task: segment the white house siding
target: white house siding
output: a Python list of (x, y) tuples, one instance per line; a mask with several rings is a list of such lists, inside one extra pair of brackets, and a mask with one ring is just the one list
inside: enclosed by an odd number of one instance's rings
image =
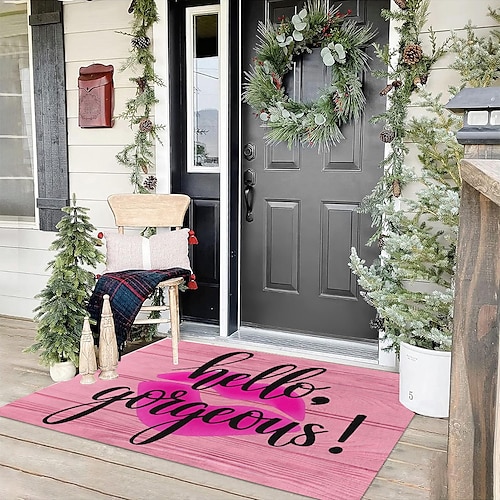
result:
[[(113, 227), (113, 221), (105, 200), (113, 192), (129, 192), (131, 188), (129, 181), (129, 173), (116, 162), (115, 155), (123, 146), (132, 140), (133, 134), (126, 122), (118, 119), (112, 129), (79, 129), (77, 120), (78, 102), (77, 80), (79, 68), (93, 63), (112, 64), (115, 68), (115, 115), (123, 110), (125, 101), (134, 95), (136, 87), (128, 81), (131, 72), (120, 72), (119, 68), (128, 55), (130, 38), (115, 32), (128, 30), (132, 16), (127, 13), (128, 1), (106, 0), (77, 0), (64, 5), (67, 92), (70, 192), (76, 194), (79, 204), (90, 208), (91, 221), (100, 230)], [(0, 222), (0, 314), (28, 318), (33, 316), (32, 311), (37, 303), (33, 296), (43, 288), (47, 278), (46, 265), (53, 255), (47, 249), (56, 233), (38, 231), (33, 228), (5, 227)], [(469, 19), (483, 31), (487, 33), (494, 23), (487, 15), (488, 6), (499, 7), (498, 0), (431, 0), (428, 24), (436, 31), (439, 40), (444, 40), (452, 29), (460, 32)], [(456, 74), (447, 68), (451, 57), (445, 56), (433, 69), (428, 85), (428, 90), (442, 92), (445, 99), (448, 85), (456, 83)], [(154, 38), (156, 47), (165, 45), (164, 32), (160, 29), (156, 29)], [(162, 102), (161, 115), (165, 114), (166, 104)], [(161, 4), (160, 11), (165, 13), (165, 5)], [(416, 107), (412, 112), (421, 113)], [(159, 176), (164, 175), (160, 167)], [(167, 0), (157, 0), (158, 4)]]
[[(135, 94), (135, 87), (128, 80), (132, 73), (118, 71), (129, 53), (130, 37), (115, 33), (119, 31), (128, 31), (132, 16), (127, 13), (128, 2), (113, 0), (95, 0), (91, 2), (79, 0), (64, 5), (68, 132), (70, 183), (70, 193), (75, 193), (79, 204), (89, 208), (92, 222), (99, 230), (113, 227), (114, 223), (105, 200), (113, 192), (130, 192), (129, 174), (114, 158), (126, 143), (132, 142), (133, 134), (125, 121), (118, 119), (112, 129), (82, 129), (78, 127), (78, 98), (77, 81), (80, 67), (94, 63), (111, 64), (115, 67), (115, 114), (119, 114), (124, 108), (124, 102)], [(48, 275), (46, 268), (54, 253), (47, 251), (56, 234), (52, 232), (43, 232), (36, 229), (5, 227), (0, 222), (0, 314), (28, 318), (33, 318), (33, 308), (38, 304), (34, 297), (44, 286)]]

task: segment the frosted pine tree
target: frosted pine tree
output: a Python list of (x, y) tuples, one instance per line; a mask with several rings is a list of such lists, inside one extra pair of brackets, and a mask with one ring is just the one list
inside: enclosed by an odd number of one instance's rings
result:
[[(412, 173), (413, 181), (419, 183), (419, 188), (413, 197), (407, 199), (403, 196), (394, 203), (378, 204), (378, 210), (383, 205), (383, 224), (380, 230), (381, 259), (369, 266), (361, 260), (353, 248), (350, 266), (364, 292), (365, 299), (376, 308), (378, 320), (374, 326), (383, 330), (388, 345), (398, 351), (400, 342), (438, 350), (450, 350), (452, 337), (455, 259), (458, 231), (459, 192), (460, 188), (459, 163), (463, 156), (463, 147), (456, 142), (456, 133), (462, 125), (462, 119), (450, 113), (443, 107), (447, 100), (440, 95), (434, 96), (420, 88), (418, 94), (427, 113), (423, 118), (405, 120), (405, 136), (418, 150), (418, 163), (411, 165), (409, 157), (405, 157), (405, 164)], [(458, 55), (451, 67), (459, 72), (460, 86), (450, 89), (449, 99), (464, 86), (475, 87), (488, 86), (499, 76), (500, 58), (498, 31), (485, 38), (477, 37), (472, 26), (468, 25), (465, 29), (465, 39), (453, 34), (450, 43), (450, 50)], [(491, 11), (491, 15), (498, 21), (498, 13)]]

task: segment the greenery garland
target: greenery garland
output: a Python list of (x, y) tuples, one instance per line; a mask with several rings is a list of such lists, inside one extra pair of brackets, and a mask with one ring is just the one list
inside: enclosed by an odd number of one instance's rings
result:
[[(350, 11), (345, 14), (339, 13), (339, 7), (328, 9), (326, 0), (308, 0), (302, 9), (290, 19), (281, 17), (279, 24), (258, 22), (259, 42), (255, 48), (256, 54), (252, 70), (246, 73), (247, 80), (243, 96), (244, 101), (252, 107), (269, 131), (265, 138), (271, 144), (285, 141), (290, 148), (294, 143), (328, 149), (342, 140), (341, 125), (360, 116), (364, 108), (365, 100), (359, 75), (368, 67), (368, 56), (363, 49), (375, 34), (371, 25), (357, 25), (355, 21), (346, 18)], [(331, 82), (320, 94), (317, 100), (311, 103), (302, 103), (292, 100), (287, 94), (283, 84), (284, 77), (292, 69), (293, 59), (305, 53), (312, 53), (313, 48), (321, 48), (323, 63), (331, 69)]]
[(389, 106), (385, 112), (371, 119), (372, 123), (384, 122), (384, 128), (380, 135), (380, 141), (390, 144), (389, 151), (381, 164), (383, 171), (382, 175), (371, 194), (364, 199), (361, 207), (362, 211), (371, 213), (375, 233), (368, 243), (378, 242), (383, 245), (384, 214), (392, 205), (395, 198), (399, 198), (402, 188), (414, 178), (414, 174), (405, 164), (408, 148), (406, 144), (407, 127), (406, 123), (412, 96), (427, 83), (431, 67), (445, 52), (445, 46), (437, 47), (435, 34), (430, 28), (429, 33), (431, 51), (429, 55), (425, 54), (422, 48), (420, 36), (428, 16), (429, 0), (394, 0), (399, 8), (395, 10), (382, 9), (381, 16), (389, 22), (393, 20), (395, 29), (399, 37), (399, 46), (391, 50), (388, 45), (382, 46), (375, 44), (376, 55), (384, 63), (385, 70), (373, 72), (374, 76), (385, 79), (389, 83), (379, 92), (382, 97), (387, 96)]
[(118, 116), (120, 118), (128, 120), (131, 128), (135, 130), (134, 141), (123, 148), (116, 156), (118, 162), (131, 170), (130, 180), (135, 192), (142, 193), (155, 191), (157, 179), (154, 173), (154, 156), (155, 140), (159, 141), (158, 132), (165, 126), (155, 124), (151, 117), (152, 109), (155, 104), (159, 102), (155, 95), (154, 85), (163, 85), (162, 80), (154, 73), (154, 64), (155, 60), (152, 49), (151, 40), (148, 35), (152, 25), (158, 21), (157, 9), (155, 0), (133, 0), (128, 10), (134, 17), (131, 28), (131, 33), (120, 33), (132, 37), (130, 55), (121, 68), (122, 71), (128, 68), (134, 68), (141, 67), (142, 73), (129, 79), (137, 86), (136, 95), (125, 103), (125, 111)]

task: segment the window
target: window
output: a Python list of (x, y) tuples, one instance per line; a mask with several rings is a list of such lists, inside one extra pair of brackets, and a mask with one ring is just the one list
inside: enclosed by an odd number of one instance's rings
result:
[(187, 94), (187, 172), (219, 172), (219, 143), (220, 133), (219, 128), (220, 94), (219, 5), (195, 7), (186, 9), (186, 42)]
[(28, 41), (28, 26), (26, 4), (16, 4), (0, 3), (0, 117), (0, 152), (0, 221), (35, 222), (35, 201), (34, 188), (32, 110), (29, 46)]

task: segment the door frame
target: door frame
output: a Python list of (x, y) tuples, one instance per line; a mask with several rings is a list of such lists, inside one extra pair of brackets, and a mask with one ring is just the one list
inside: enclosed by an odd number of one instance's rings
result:
[[(219, 333), (221, 337), (226, 337), (238, 331), (241, 325), (240, 305), (241, 301), (240, 275), (241, 271), (241, 167), (242, 135), (241, 112), (242, 107), (241, 94), (243, 69), (241, 58), (241, 5), (244, 0), (220, 0), (221, 46), (220, 50), (221, 60), (228, 63), (221, 65), (221, 75), (222, 95), (228, 95), (229, 99), (221, 101), (220, 124), (221, 130), (228, 130), (228, 134), (221, 135), (220, 160), (220, 288)], [(157, 169), (157, 193), (167, 193), (171, 191), (170, 131), (169, 125), (168, 43), (168, 15), (167, 2), (176, 0), (164, 0), (157, 3), (159, 17), (160, 21), (154, 26), (155, 69), (165, 82), (165, 86), (157, 86), (155, 90), (160, 102), (155, 111), (159, 122), (167, 125), (160, 133), (156, 149), (157, 164), (164, 167)], [(396, 366), (396, 359), (393, 353), (387, 354), (384, 350), (383, 342), (379, 341), (379, 364), (390, 367)], [(396, 47), (397, 38), (389, 25), (389, 47)], [(386, 145), (385, 156), (389, 152)]]

